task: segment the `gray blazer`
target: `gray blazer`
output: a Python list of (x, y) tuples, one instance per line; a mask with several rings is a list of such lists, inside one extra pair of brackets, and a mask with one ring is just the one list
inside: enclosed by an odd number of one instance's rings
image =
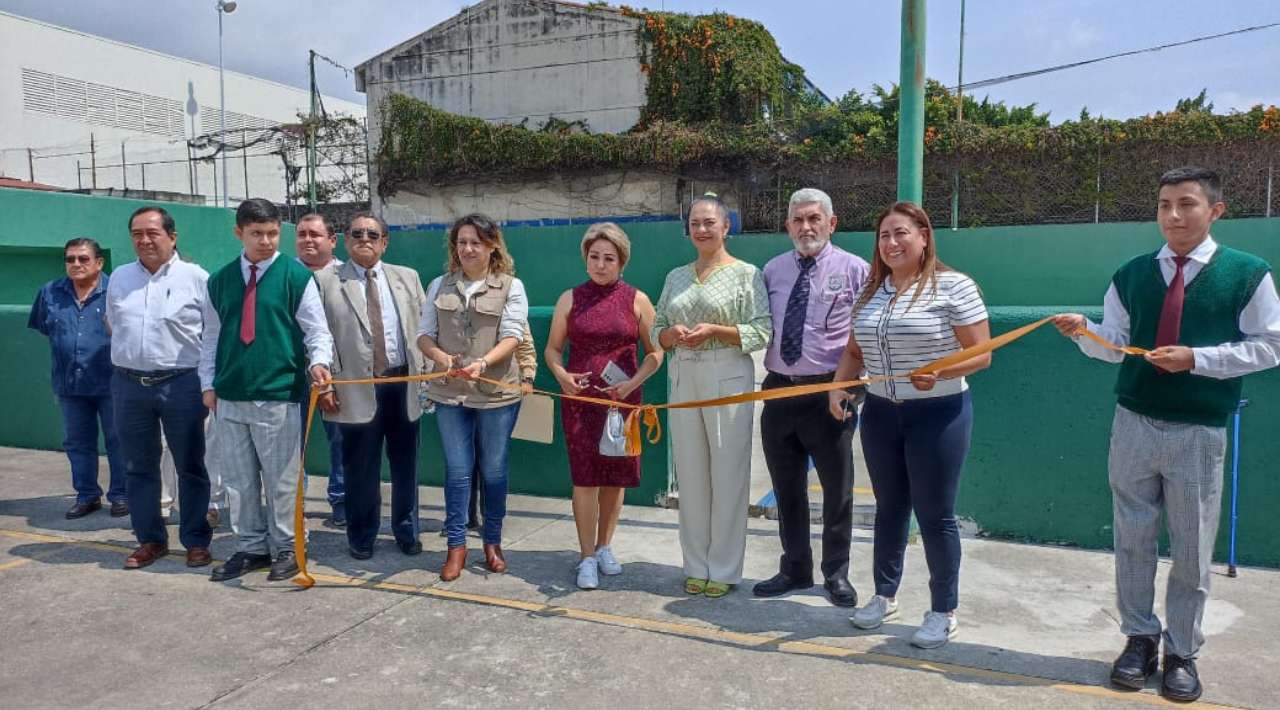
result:
[[(335, 380), (372, 378), (372, 342), (364, 295), (364, 285), (351, 261), (335, 269), (324, 269), (315, 274), (334, 345), (332, 374)], [(419, 319), (426, 298), (417, 272), (412, 268), (382, 263), (392, 294), (406, 349), (409, 375), (426, 373), (425, 360), (416, 343)], [(372, 420), (377, 407), (373, 384), (336, 386), (340, 410), (334, 415), (324, 414), (324, 420), (347, 424), (363, 424)], [(417, 420), (421, 414), (417, 384), (411, 383), (406, 389), (406, 412), (410, 421)]]

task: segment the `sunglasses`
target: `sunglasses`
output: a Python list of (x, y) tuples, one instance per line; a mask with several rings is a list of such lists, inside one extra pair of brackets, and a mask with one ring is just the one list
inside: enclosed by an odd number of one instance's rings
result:
[(382, 238), (380, 231), (371, 229), (367, 230), (363, 229), (357, 229), (349, 231), (347, 236), (359, 240), (369, 240), (374, 241)]
[(86, 264), (91, 263), (96, 258), (88, 255), (68, 255), (64, 257), (65, 264), (73, 264), (77, 263)]

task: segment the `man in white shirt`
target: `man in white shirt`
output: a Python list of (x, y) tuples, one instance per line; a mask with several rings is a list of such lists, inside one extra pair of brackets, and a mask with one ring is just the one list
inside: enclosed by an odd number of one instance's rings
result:
[(116, 424), (126, 471), (132, 524), (139, 546), (125, 561), (125, 569), (144, 568), (168, 553), (168, 535), (160, 508), (160, 438), (162, 428), (177, 467), (181, 542), (186, 549), (186, 565), (196, 567), (211, 563), (209, 548), (212, 532), (205, 515), (209, 504), (210, 482), (204, 462), (205, 444), (203, 425), (206, 411), (202, 403), (198, 376), (207, 274), (201, 267), (179, 260), (176, 250), (178, 236), (173, 218), (162, 207), (146, 206), (133, 213), (128, 224), (137, 260), (114, 270), (107, 291), (107, 322), (112, 332), (111, 357), (115, 370), (111, 382)]
[[(1168, 523), (1172, 564), (1165, 606), (1163, 674), (1160, 693), (1171, 700), (1194, 701), (1202, 692), (1195, 661), (1205, 640), (1201, 625), (1211, 579), (1210, 564), (1219, 521), (1228, 416), (1238, 407), (1243, 375), (1280, 365), (1280, 303), (1269, 265), (1257, 256), (1217, 244), (1209, 234), (1210, 225), (1226, 211), (1218, 175), (1202, 168), (1186, 167), (1161, 175), (1156, 218), (1166, 243), (1158, 251), (1133, 258), (1116, 272), (1104, 298), (1104, 321), (1097, 326), (1078, 314), (1056, 315), (1054, 324), (1089, 356), (1121, 364), (1116, 385), (1117, 403), (1110, 442), (1109, 479), (1113, 500), (1117, 601), (1127, 645), (1112, 667), (1111, 682), (1127, 689), (1141, 690), (1155, 670), (1162, 632), (1161, 620), (1154, 613), (1155, 579), (1162, 512)], [(1116, 346), (1134, 345), (1150, 351), (1142, 356), (1129, 356), (1082, 337), (1085, 328)]]

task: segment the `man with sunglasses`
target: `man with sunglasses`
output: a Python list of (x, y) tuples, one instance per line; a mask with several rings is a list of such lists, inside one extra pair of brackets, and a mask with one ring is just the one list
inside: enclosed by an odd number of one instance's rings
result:
[[(344, 238), (349, 260), (340, 267), (315, 273), (334, 343), (333, 378), (339, 380), (418, 375), (425, 371), (424, 357), (415, 344), (418, 320), (426, 299), (417, 271), (380, 261), (389, 244), (385, 223), (368, 212), (354, 215)], [(381, 453), (386, 446), (392, 485), (391, 528), (400, 550), (408, 556), (422, 552), (418, 511), (417, 462), (421, 408), (416, 383), (396, 383), (339, 385), (322, 395), (318, 403), (326, 421), (340, 424), (346, 491), (347, 532), (350, 556), (361, 561), (372, 557), (381, 519)]]
[(104, 259), (100, 245), (93, 239), (77, 236), (64, 246), (65, 276), (45, 284), (38, 293), (31, 309), (28, 326), (46, 336), (50, 340), (52, 368), (51, 383), (63, 415), (64, 429), (63, 447), (69, 460), (76, 502), (65, 514), (66, 519), (78, 519), (100, 509), (103, 492), (98, 482), (98, 443), (100, 423), (107, 450), (110, 478), (107, 494), (112, 518), (129, 515), (124, 468), (119, 449), (113, 417), (110, 383), (111, 374), (110, 335), (105, 323), (105, 306), (108, 277), (103, 273)]

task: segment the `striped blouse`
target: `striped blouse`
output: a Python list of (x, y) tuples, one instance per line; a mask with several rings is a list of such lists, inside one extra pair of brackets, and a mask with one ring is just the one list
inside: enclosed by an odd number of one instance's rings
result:
[[(973, 280), (958, 271), (937, 272), (937, 291), (935, 295), (927, 282), (913, 304), (915, 285), (909, 288), (898, 298), (891, 279), (887, 279), (865, 305), (855, 314), (853, 328), (855, 339), (862, 352), (867, 375), (888, 374), (902, 376), (931, 361), (962, 349), (954, 333), (954, 326), (973, 325), (989, 318), (979, 290)], [(940, 381), (929, 391), (919, 391), (905, 379), (874, 383), (868, 386), (868, 393), (897, 401), (952, 395), (968, 389), (964, 377)]]

